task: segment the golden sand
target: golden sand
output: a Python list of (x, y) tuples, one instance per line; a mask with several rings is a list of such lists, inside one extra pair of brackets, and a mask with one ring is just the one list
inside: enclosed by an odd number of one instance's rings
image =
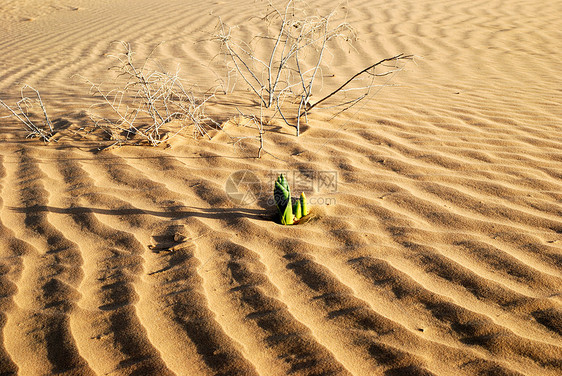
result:
[[(162, 41), (154, 56), (166, 66), (176, 68), (201, 88), (217, 84), (207, 65), (219, 52), (218, 45), (206, 42), (219, 17), (235, 26), (255, 14), (261, 3), (252, 1), (118, 0), (2, 0), (0, 7), (0, 99), (14, 103), (21, 83), (38, 88), (61, 135), (59, 142), (44, 143), (29, 138), (14, 118), (0, 118), (0, 374), (131, 375), (541, 375), (562, 375), (562, 95), (560, 79), (562, 5), (559, 1), (363, 0), (311, 2), (327, 9), (340, 7), (359, 34), (354, 51), (334, 50), (331, 67), (334, 80), (346, 78), (373, 62), (402, 52), (417, 55), (383, 90), (332, 120), (328, 111), (312, 114), (300, 138), (283, 123), (266, 133), (263, 158), (255, 158), (256, 141), (237, 148), (221, 131), (195, 141), (189, 133), (172, 139), (169, 148), (123, 147), (95, 153), (96, 140), (72, 132), (91, 125), (83, 111), (96, 101), (77, 74), (99, 82), (112, 82), (107, 60), (115, 40), (127, 40), (142, 57)], [(224, 187), (230, 175), (239, 170), (251, 170), (269, 191), (272, 171), (314, 172), (313, 219), (297, 226), (282, 226), (272, 220), (275, 211), (265, 198), (242, 205), (232, 201)], [(337, 179), (337, 186), (318, 180), (322, 172)], [(218, 104), (209, 111), (220, 115), (223, 110)], [(244, 132), (231, 123), (231, 132)]]

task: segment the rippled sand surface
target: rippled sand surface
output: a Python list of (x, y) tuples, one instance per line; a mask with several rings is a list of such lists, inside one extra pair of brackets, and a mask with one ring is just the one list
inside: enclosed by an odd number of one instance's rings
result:
[[(299, 139), (283, 124), (266, 132), (264, 156), (256, 159), (257, 142), (236, 148), (221, 131), (196, 140), (185, 134), (172, 139), (169, 148), (123, 147), (96, 153), (95, 140), (71, 133), (89, 125), (83, 111), (96, 101), (77, 74), (99, 82), (111, 80), (107, 64), (116, 40), (127, 40), (142, 57), (160, 43), (154, 57), (204, 88), (216, 83), (207, 65), (219, 52), (218, 46), (207, 41), (220, 16), (225, 23), (239, 24), (256, 13), (261, 3), (247, 1), (5, 0), (0, 5), (0, 99), (13, 102), (24, 82), (38, 88), (61, 137), (48, 145), (29, 139), (15, 119), (0, 117), (0, 375), (445, 375), (562, 375), (562, 119), (560, 2), (427, 0), (311, 2), (323, 8), (341, 8), (359, 35), (355, 51), (333, 50), (332, 81), (326, 80), (326, 87), (377, 60), (400, 53), (417, 55), (380, 92), (332, 120), (328, 111), (313, 114)], [(281, 226), (272, 220), (275, 210), (267, 202), (273, 171), (288, 171), (291, 179), (303, 172), (313, 172), (312, 219), (297, 226)], [(267, 195), (243, 205), (232, 201), (225, 187), (231, 173), (249, 169), (264, 185)], [(223, 106), (210, 103), (210, 112), (220, 116)], [(226, 131), (243, 132), (234, 123), (226, 122)]]

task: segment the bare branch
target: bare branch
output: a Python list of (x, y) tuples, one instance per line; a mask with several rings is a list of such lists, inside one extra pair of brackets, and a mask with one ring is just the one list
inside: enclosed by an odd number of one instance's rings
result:
[[(4, 107), (17, 119), (25, 126), (30, 133), (29, 133), (27, 137), (38, 137), (46, 142), (51, 142), (54, 133), (54, 129), (51, 121), (48, 115), (44, 104), (38, 90), (28, 85), (24, 85), (20, 90), (20, 94), (21, 98), (15, 105), (18, 111), (15, 110), (3, 101), (0, 98), (0, 104)], [(43, 113), (44, 125), (49, 129), (44, 129), (40, 126), (36, 125), (34, 121), (29, 118), (28, 113), (28, 109), (32, 107), (33, 101), (24, 94), (26, 89), (32, 90), (35, 94), (35, 101), (40, 107)], [(25, 109), (21, 107), (25, 105)]]
[[(121, 144), (138, 144), (138, 138), (145, 139), (151, 146), (156, 146), (179, 134), (189, 123), (194, 125), (194, 137), (208, 135), (205, 129), (208, 123), (213, 121), (203, 113), (206, 104), (215, 94), (208, 95), (201, 100), (197, 100), (194, 95), (186, 90), (179, 76), (179, 69), (172, 73), (163, 70), (158, 62), (154, 62), (158, 68), (151, 68), (147, 62), (154, 50), (148, 56), (142, 64), (138, 65), (133, 58), (134, 54), (129, 43), (121, 42), (122, 52), (111, 57), (118, 63), (110, 68), (116, 70), (118, 77), (125, 79), (122, 87), (108, 91), (104, 91), (99, 84), (94, 84), (90, 80), (85, 79), (94, 95), (99, 95), (104, 101), (91, 107), (89, 113), (95, 125)], [(105, 116), (99, 116), (95, 113), (94, 109), (109, 110), (118, 118), (113, 120)], [(179, 120), (176, 125), (180, 129), (162, 128), (174, 120)]]
[(299, 113), (298, 117), (301, 117), (319, 104), (323, 102), (333, 96), (340, 91), (351, 82), (355, 79), (362, 74), (366, 73), (370, 70), (383, 63), (389, 61), (394, 61), (408, 59), (412, 59), (414, 55), (408, 55), (400, 54), (389, 58), (385, 58), (355, 74), (343, 84), (332, 92), (313, 104), (303, 111)]

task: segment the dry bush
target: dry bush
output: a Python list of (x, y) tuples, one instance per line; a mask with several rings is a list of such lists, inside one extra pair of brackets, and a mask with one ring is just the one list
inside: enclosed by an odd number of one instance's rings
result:
[[(257, 105), (243, 113), (234, 105), (245, 126), (255, 130), (255, 136), (231, 138), (236, 145), (251, 139), (259, 141), (258, 157), (264, 150), (264, 126), (282, 122), (296, 128), (296, 136), (300, 135), (302, 121), (307, 122), (310, 111), (322, 108), (338, 108), (338, 113), (348, 109), (374, 93), (373, 87), (388, 85), (376, 85), (376, 79), (381, 76), (393, 75), (403, 69), (402, 61), (412, 59), (411, 55), (401, 54), (380, 60), (357, 72), (337, 85), (332, 78), (330, 86), (337, 88), (327, 92), (324, 80), (329, 74), (329, 66), (336, 49), (350, 48), (357, 36), (352, 27), (333, 10), (324, 15), (308, 8), (303, 0), (288, 0), (283, 8), (278, 8), (269, 2), (265, 16), (252, 18), (249, 22), (255, 22), (249, 29), (261, 30), (261, 34), (253, 35), (242, 27), (229, 27), (220, 20), (212, 38), (221, 47), (226, 77), (224, 92), (228, 92), (234, 78), (238, 77), (254, 95)], [(110, 68), (117, 73), (113, 88), (108, 89), (85, 78), (93, 95), (101, 100), (86, 111), (96, 130), (100, 130), (116, 145), (158, 145), (193, 126), (193, 137), (206, 136), (208, 128), (220, 125), (205, 114), (205, 107), (215, 95), (210, 93), (197, 98), (192, 89), (187, 89), (180, 78), (178, 69), (172, 73), (165, 71), (150, 55), (138, 62), (129, 43), (118, 42), (119, 52), (111, 56), (115, 64)], [(0, 100), (0, 104), (4, 107), (26, 127), (31, 137), (38, 137), (45, 141), (52, 140), (54, 131), (38, 91), (25, 85), (21, 91), (21, 98), (13, 108)], [(29, 111), (32, 104), (39, 104), (44, 118), (41, 124)], [(27, 89), (36, 94), (31, 97), (25, 95)]]
[[(213, 39), (219, 43), (226, 60), (225, 66), (229, 82), (233, 71), (238, 74), (260, 103), (260, 107), (276, 109), (270, 117), (278, 116), (287, 124), (295, 127), (297, 136), (300, 135), (301, 118), (306, 118), (309, 112), (313, 108), (338, 94), (345, 94), (335, 101), (335, 106), (341, 106), (345, 110), (370, 94), (370, 89), (376, 85), (374, 79), (379, 76), (386, 75), (401, 69), (397, 62), (411, 57), (402, 54), (382, 60), (357, 73), (335, 90), (324, 96), (317, 95), (322, 91), (322, 72), (328, 69), (327, 56), (331, 56), (336, 43), (350, 44), (357, 38), (353, 29), (347, 22), (334, 22), (337, 18), (335, 9), (325, 15), (316, 14), (307, 8), (303, 1), (289, 0), (283, 9), (277, 8), (270, 2), (265, 16), (256, 18), (259, 28), (267, 31), (263, 34), (253, 37), (249, 40), (243, 39), (240, 27), (229, 27), (220, 20)], [(383, 72), (375, 72), (375, 68), (389, 62), (395, 63)], [(360, 90), (360, 94), (348, 96), (350, 92)], [(313, 96), (321, 98), (313, 103), (310, 98)], [(368, 80), (356, 85), (363, 77)]]
[[(147, 143), (152, 146), (156, 146), (183, 131), (188, 125), (194, 125), (193, 137), (207, 135), (208, 126), (216, 123), (205, 114), (205, 105), (215, 95), (208, 95), (201, 99), (196, 98), (193, 93), (185, 88), (179, 76), (179, 71), (172, 73), (166, 72), (149, 56), (140, 64), (135, 61), (133, 52), (129, 43), (119, 42), (123, 52), (111, 56), (115, 61), (115, 65), (111, 69), (117, 72), (117, 80), (121, 83), (119, 87), (107, 91), (103, 89), (101, 84), (96, 84), (86, 79), (91, 86), (91, 91), (94, 96), (101, 97), (103, 101), (90, 107), (88, 113), (97, 128), (102, 129), (117, 145)], [(180, 127), (165, 127), (173, 121)], [(111, 113), (111, 117), (103, 116), (107, 113)]]
[[(0, 104), (10, 112), (11, 114), (3, 117), (15, 117), (25, 127), (28, 132), (27, 138), (32, 137), (37, 137), (46, 142), (49, 142), (53, 139), (54, 133), (53, 125), (48, 115), (44, 104), (38, 90), (28, 85), (24, 85), (20, 91), (20, 99), (15, 104), (13, 108), (0, 99)], [(34, 115), (31, 111), (34, 106), (39, 106), (42, 111), (42, 116)], [(30, 97), (26, 95), (27, 90), (33, 91), (35, 93)], [(42, 125), (38, 123), (42, 121)]]

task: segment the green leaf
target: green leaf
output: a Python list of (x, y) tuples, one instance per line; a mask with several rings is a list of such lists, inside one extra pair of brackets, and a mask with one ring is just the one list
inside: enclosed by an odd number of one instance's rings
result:
[(302, 216), (305, 216), (309, 214), (308, 210), (306, 197), (304, 193), (305, 192), (302, 192), (300, 198), (301, 210)]
[(295, 219), (298, 220), (303, 216), (302, 214), (302, 210), (301, 203), (299, 199), (297, 199), (293, 208)]
[(290, 197), (289, 200), (283, 213), (281, 217), (281, 223), (284, 225), (292, 225), (294, 222), (293, 218), (293, 214), (291, 202), (291, 201)]
[(283, 187), (288, 191), (290, 192), (290, 190), (287, 179), (286, 178), (283, 174), (281, 174), (278, 179), (278, 180)]
[(285, 208), (290, 197), (290, 195), (288, 191), (283, 187), (281, 186), (282, 185), (278, 182), (275, 183), (274, 194), (274, 200), (277, 207), (281, 216), (284, 211), (285, 211)]

